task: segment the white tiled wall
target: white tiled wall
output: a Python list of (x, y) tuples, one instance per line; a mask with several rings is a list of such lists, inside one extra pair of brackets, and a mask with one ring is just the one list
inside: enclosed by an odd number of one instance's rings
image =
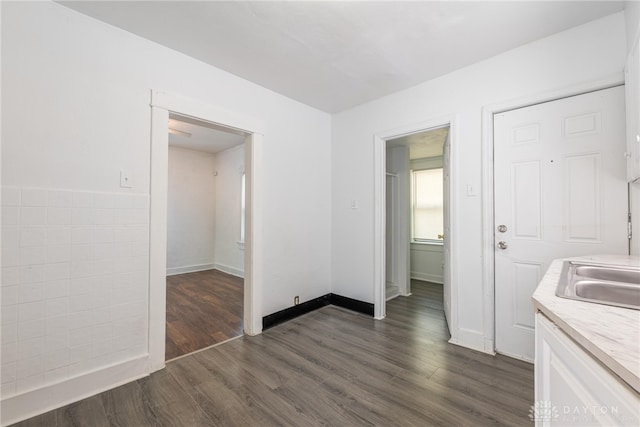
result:
[(2, 187), (2, 254), (1, 297), (2, 353), (1, 380), (2, 398), (7, 397), (147, 353), (147, 311), (149, 247), (149, 201), (147, 195), (87, 192), (30, 188)]

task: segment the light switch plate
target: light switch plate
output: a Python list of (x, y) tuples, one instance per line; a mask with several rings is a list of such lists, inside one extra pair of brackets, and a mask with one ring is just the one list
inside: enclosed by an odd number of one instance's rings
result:
[(121, 169), (120, 174), (120, 187), (125, 188), (132, 188), (132, 182), (131, 173), (127, 171)]

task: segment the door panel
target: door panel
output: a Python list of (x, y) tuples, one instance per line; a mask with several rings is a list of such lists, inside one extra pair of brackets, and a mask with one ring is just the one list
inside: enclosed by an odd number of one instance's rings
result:
[[(626, 254), (628, 250), (626, 223), (627, 217), (627, 188), (625, 176), (625, 157), (624, 94), (622, 86), (510, 111), (494, 115), (495, 278), (496, 326), (496, 351), (527, 360), (533, 360), (534, 350), (532, 293), (553, 259), (602, 253)], [(507, 226), (502, 233), (499, 225)]]

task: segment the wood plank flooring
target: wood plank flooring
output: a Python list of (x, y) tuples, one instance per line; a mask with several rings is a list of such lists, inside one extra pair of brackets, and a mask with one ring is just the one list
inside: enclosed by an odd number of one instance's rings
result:
[(502, 356), (493, 356), (448, 344), (448, 333), (442, 310), (442, 286), (416, 281), (412, 285), (413, 296), (396, 298), (387, 304), (387, 319), (381, 321), (331, 306), (325, 307), (273, 328), (256, 337), (243, 337), (168, 363), (167, 368), (148, 377), (23, 422), (19, 426), (338, 426), (432, 426), (532, 425), (527, 416), (533, 398), (533, 367), (529, 364)]
[(166, 343), (165, 360), (169, 360), (196, 351), (241, 335), (243, 331), (243, 279), (225, 273), (218, 270), (209, 270), (205, 271), (176, 275), (167, 277)]

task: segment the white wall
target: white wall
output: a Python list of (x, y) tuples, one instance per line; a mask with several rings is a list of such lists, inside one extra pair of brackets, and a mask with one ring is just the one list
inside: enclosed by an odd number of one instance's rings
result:
[(167, 214), (167, 274), (178, 274), (191, 271), (198, 271), (213, 268), (215, 263), (216, 211), (217, 205), (216, 201), (215, 154), (211, 153), (170, 146), (168, 153)]
[(215, 267), (228, 273), (243, 277), (244, 267), (244, 251), (239, 243), (241, 223), (241, 178), (244, 171), (245, 153), (245, 144), (217, 153), (216, 158), (216, 168), (217, 172), (216, 183), (216, 214)]
[(410, 292), (409, 259), (410, 225), (409, 172), (409, 148), (406, 146), (398, 146), (386, 148), (386, 171), (397, 175), (397, 191), (395, 203), (395, 233), (389, 233), (387, 229), (387, 241), (391, 234), (394, 241), (391, 245), (387, 244), (387, 250), (393, 250), (392, 254), (386, 253), (387, 265), (386, 270), (393, 265), (393, 278), (389, 281), (398, 287), (400, 295), (406, 295)]
[(630, 52), (634, 45), (635, 40), (640, 36), (640, 2), (636, 1), (631, 1), (629, 0), (625, 2), (625, 12), (626, 29), (627, 51)]
[(411, 279), (415, 279), (420, 280), (443, 284), (444, 282), (444, 259), (443, 246), (438, 244), (431, 244), (411, 243), (410, 250)]
[[(136, 195), (148, 201), (150, 178), (150, 89), (156, 89), (197, 100), (264, 121), (267, 125), (263, 141), (263, 238), (265, 249), (262, 312), (266, 315), (292, 305), (295, 294), (303, 301), (330, 292), (331, 186), (330, 116), (186, 56), (77, 13), (53, 2), (2, 2), (2, 184), (20, 189), (38, 188), (91, 193), (95, 199), (95, 194)], [(40, 346), (31, 347), (35, 368), (16, 371), (23, 376), (44, 375), (22, 393), (3, 400), (2, 416), (4, 424), (145, 374), (148, 366), (144, 359), (148, 340), (145, 332), (134, 336), (126, 348), (133, 353), (111, 357), (108, 361), (100, 359), (99, 329), (88, 331), (91, 363), (78, 370), (65, 370), (72, 362), (64, 356), (54, 361)], [(131, 317), (146, 318), (148, 302), (148, 271), (134, 274), (137, 265), (149, 265), (147, 247), (142, 255), (127, 255), (120, 262), (131, 274), (126, 285), (129, 292), (143, 296), (139, 306), (132, 307)], [(3, 350), (10, 341), (19, 347), (29, 339), (43, 337), (47, 330), (55, 335), (66, 335), (72, 318), (66, 316), (68, 323), (48, 324), (46, 329), (31, 330), (17, 320), (11, 327), (17, 334), (3, 334)], [(88, 216), (77, 215), (75, 221), (88, 221), (92, 227), (109, 215), (104, 209), (133, 209), (129, 214), (110, 212), (133, 221), (145, 219), (140, 232), (148, 231), (149, 203), (141, 207), (101, 208), (91, 205)], [(119, 188), (120, 169), (131, 171), (133, 188)], [(28, 309), (20, 300), (3, 299), (11, 308), (3, 308), (3, 312)], [(108, 286), (106, 298), (114, 298), (117, 290)], [(105, 327), (118, 328), (112, 316)], [(63, 367), (54, 378), (46, 373)], [(34, 221), (42, 222), (42, 217), (30, 217)], [(4, 371), (4, 381), (12, 378)], [(137, 325), (126, 331), (138, 331)]]
[[(369, 302), (374, 302), (374, 258), (372, 254), (374, 221), (373, 162), (373, 139), (373, 135), (448, 115), (455, 115), (457, 122), (453, 151), (452, 167), (456, 174), (451, 197), (455, 209), (452, 227), (457, 237), (452, 242), (453, 275), (458, 287), (458, 329), (452, 332), (462, 344), (482, 348), (485, 325), (482, 280), (483, 275), (482, 228), (481, 216), (482, 196), (466, 196), (467, 183), (481, 189), (481, 116), (483, 106), (565, 88), (615, 75), (621, 79), (626, 53), (624, 15), (619, 13), (521, 47), (409, 89), (334, 115), (332, 129), (332, 213), (332, 280), (334, 293)], [(360, 209), (351, 211), (349, 202), (354, 199), (358, 200)]]

